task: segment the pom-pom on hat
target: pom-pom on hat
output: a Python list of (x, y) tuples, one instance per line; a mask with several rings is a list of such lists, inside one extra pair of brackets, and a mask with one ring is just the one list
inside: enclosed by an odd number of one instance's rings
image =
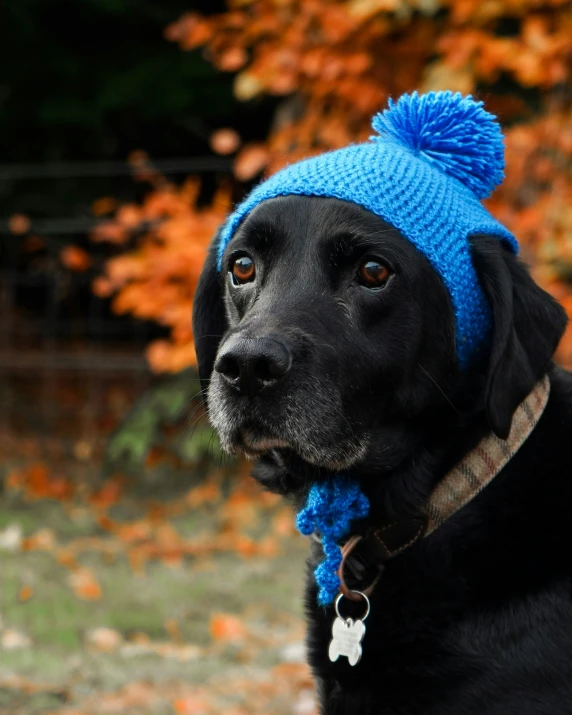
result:
[(358, 204), (393, 225), (425, 256), (440, 275), (451, 297), (456, 321), (457, 358), (462, 369), (476, 359), (488, 339), (492, 323), (490, 308), (480, 287), (470, 254), (469, 236), (480, 233), (498, 236), (515, 253), (519, 246), (512, 234), (483, 207), (480, 200), (487, 197), (504, 179), (504, 152), (502, 132), (496, 118), (485, 110), (482, 102), (448, 91), (404, 95), (373, 118), (372, 126), (378, 133), (365, 143), (353, 145), (304, 160), (284, 168), (256, 187), (228, 218), (221, 230), (218, 249), (220, 270), (224, 251), (242, 220), (262, 201), (280, 196), (293, 195), (332, 197)]

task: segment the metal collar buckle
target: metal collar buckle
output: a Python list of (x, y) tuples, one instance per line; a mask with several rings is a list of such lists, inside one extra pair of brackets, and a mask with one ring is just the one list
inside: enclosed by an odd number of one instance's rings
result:
[[(353, 534), (341, 548), (342, 558), (338, 571), (338, 575), (340, 582), (340, 592), (347, 598), (353, 601), (361, 601), (361, 594), (347, 585), (344, 573), (346, 566), (350, 567), (349, 559), (356, 547), (363, 537), (357, 534)], [(360, 588), (361, 593), (365, 594), (365, 596), (370, 596), (381, 577), (384, 568), (384, 564), (377, 564), (376, 569), (378, 572), (374, 579), (367, 588)], [(354, 577), (360, 578), (361, 572), (366, 570), (365, 565), (355, 559), (354, 555), (352, 572)]]

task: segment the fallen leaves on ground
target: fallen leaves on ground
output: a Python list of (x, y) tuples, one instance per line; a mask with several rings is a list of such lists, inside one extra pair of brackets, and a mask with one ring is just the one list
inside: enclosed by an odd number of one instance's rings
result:
[(128, 638), (124, 638), (120, 632), (110, 627), (99, 627), (87, 632), (85, 640), (86, 646), (91, 650), (106, 653), (116, 652), (125, 657), (132, 657), (146, 655), (157, 655), (164, 658), (172, 658), (184, 662), (196, 659), (205, 654), (205, 649), (193, 644), (168, 641), (155, 641), (143, 633), (137, 633)]
[(31, 641), (27, 635), (17, 630), (8, 628), (1, 632), (0, 637), (0, 645), (2, 649), (7, 650), (21, 649), (30, 647)]
[(19, 592), (19, 601), (23, 603), (29, 600), (33, 595), (33, 590), (31, 586), (26, 584), (22, 586)]
[[(122, 480), (114, 477), (94, 488), (71, 480), (40, 462), (8, 474), (6, 495), (31, 510), (44, 501), (60, 509), (64, 519), (93, 523), (93, 533), (80, 536), (55, 526), (22, 527), (15, 516), (0, 532), (0, 549), (27, 557), (53, 558), (53, 578), (68, 588), (72, 597), (111, 616), (80, 634), (81, 649), (92, 658), (112, 658), (114, 663), (146, 662), (151, 658), (188, 668), (190, 674), (203, 663), (211, 661), (227, 664), (196, 685), (180, 680), (140, 679), (115, 687), (95, 688), (83, 681), (54, 683), (7, 673), (0, 666), (0, 687), (34, 697), (42, 695), (66, 702), (48, 712), (52, 715), (167, 714), (240, 715), (316, 715), (312, 681), (305, 659), (303, 622), (289, 613), (275, 612), (271, 605), (253, 601), (238, 609), (212, 608), (208, 600), (188, 604), (191, 616), (179, 613), (163, 620), (163, 633), (116, 628), (112, 612), (101, 608), (114, 589), (105, 576), (105, 564), (122, 558), (138, 576), (155, 564), (175, 570), (190, 569), (194, 574), (217, 573), (218, 559), (228, 553), (249, 564), (253, 559), (260, 564), (271, 562), (294, 537), (292, 512), (275, 496), (261, 492), (244, 470), (231, 476), (215, 469), (195, 486), (167, 500), (137, 501)], [(31, 652), (38, 645), (32, 631), (0, 620), (0, 652)], [(41, 603), (45, 595), (26, 566), (15, 594), (22, 609)], [(181, 530), (182, 518), (200, 512), (209, 516), (196, 531)], [(189, 617), (203, 621), (202, 635), (195, 640), (184, 620)]]
[(77, 568), (70, 573), (68, 580), (78, 598), (85, 600), (99, 600), (102, 596), (102, 589), (93, 570), (89, 568)]
[[(101, 486), (80, 498), (69, 480), (51, 472), (44, 464), (36, 464), (8, 476), (7, 485), (9, 490), (19, 492), (26, 501), (47, 498), (62, 502), (68, 509), (87, 508), (92, 510), (105, 536), (70, 539), (64, 544), (59, 544), (53, 529), (41, 528), (24, 539), (17, 524), (10, 525), (0, 533), (0, 549), (52, 552), (59, 564), (70, 569), (69, 584), (80, 599), (93, 600), (101, 598), (101, 589), (95, 573), (90, 569), (80, 567), (79, 560), (82, 554), (94, 552), (110, 556), (125, 554), (136, 572), (141, 572), (149, 561), (158, 561), (177, 567), (187, 559), (207, 558), (217, 553), (231, 552), (247, 559), (254, 556), (275, 557), (280, 551), (280, 539), (293, 535), (293, 521), (290, 508), (276, 508), (277, 498), (273, 495), (262, 493), (245, 474), (238, 478), (228, 496), (222, 494), (220, 472), (214, 472), (202, 483), (181, 497), (160, 506), (152, 505), (144, 518), (122, 522), (109, 516), (110, 509), (120, 501), (123, 488), (120, 478), (108, 480)], [(213, 509), (213, 529), (188, 538), (181, 535), (168, 519), (200, 507)], [(255, 538), (248, 532), (258, 525), (260, 514), (274, 510), (271, 533)]]
[(245, 640), (247, 633), (244, 623), (236, 616), (231, 614), (217, 613), (211, 616), (209, 628), (212, 638), (217, 641), (229, 641), (233, 642)]
[(107, 627), (99, 627), (89, 631), (86, 635), (86, 644), (90, 647), (102, 652), (111, 652), (116, 650), (123, 644), (123, 637), (117, 630)]
[(253, 671), (250, 678), (215, 679), (207, 686), (194, 689), (192, 693), (185, 697), (176, 698), (173, 702), (174, 712), (183, 715), (265, 715), (289, 712), (293, 715), (317, 715), (313, 686), (309, 669), (304, 663), (287, 663), (277, 665), (265, 671)]

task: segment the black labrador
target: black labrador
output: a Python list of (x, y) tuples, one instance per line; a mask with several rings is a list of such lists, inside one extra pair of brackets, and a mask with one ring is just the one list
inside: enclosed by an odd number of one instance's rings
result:
[(361, 662), (352, 668), (344, 657), (333, 663), (327, 658), (334, 609), (317, 608), (312, 556), (307, 582), (308, 654), (318, 687), (322, 713), (329, 715), (519, 715), (572, 713), (572, 377), (551, 362), (567, 321), (563, 309), (533, 281), (523, 264), (495, 238), (482, 235), (471, 237), (472, 259), (494, 315), (493, 337), (480, 362), (464, 374), (456, 365), (454, 318), (448, 292), (430, 264), (395, 228), (359, 206), (334, 199), (290, 196), (264, 201), (243, 222), (224, 253), (222, 272), (217, 271), (214, 244), (207, 259), (195, 299), (194, 328), (201, 380), (208, 391), (208, 412), (226, 451), (258, 459), (254, 474), (264, 486), (302, 503), (309, 485), (338, 471), (353, 475), (371, 501), (371, 523), (418, 516), (437, 481), (490, 431), (505, 439), (515, 408), (547, 372), (552, 386), (548, 405), (529, 439), (489, 485), (431, 536), (421, 540), (389, 563), (373, 594)]

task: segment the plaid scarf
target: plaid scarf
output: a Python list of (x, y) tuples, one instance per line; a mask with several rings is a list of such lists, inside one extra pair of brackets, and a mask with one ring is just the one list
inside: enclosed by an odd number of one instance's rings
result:
[(506, 440), (502, 440), (492, 433), (488, 435), (455, 466), (437, 485), (430, 496), (426, 509), (428, 520), (425, 536), (430, 534), (443, 524), (446, 520), (470, 501), (487, 486), (517, 452), (529, 436), (538, 422), (547, 404), (550, 391), (550, 384), (548, 376), (544, 376), (516, 410), (513, 417), (510, 433)]

